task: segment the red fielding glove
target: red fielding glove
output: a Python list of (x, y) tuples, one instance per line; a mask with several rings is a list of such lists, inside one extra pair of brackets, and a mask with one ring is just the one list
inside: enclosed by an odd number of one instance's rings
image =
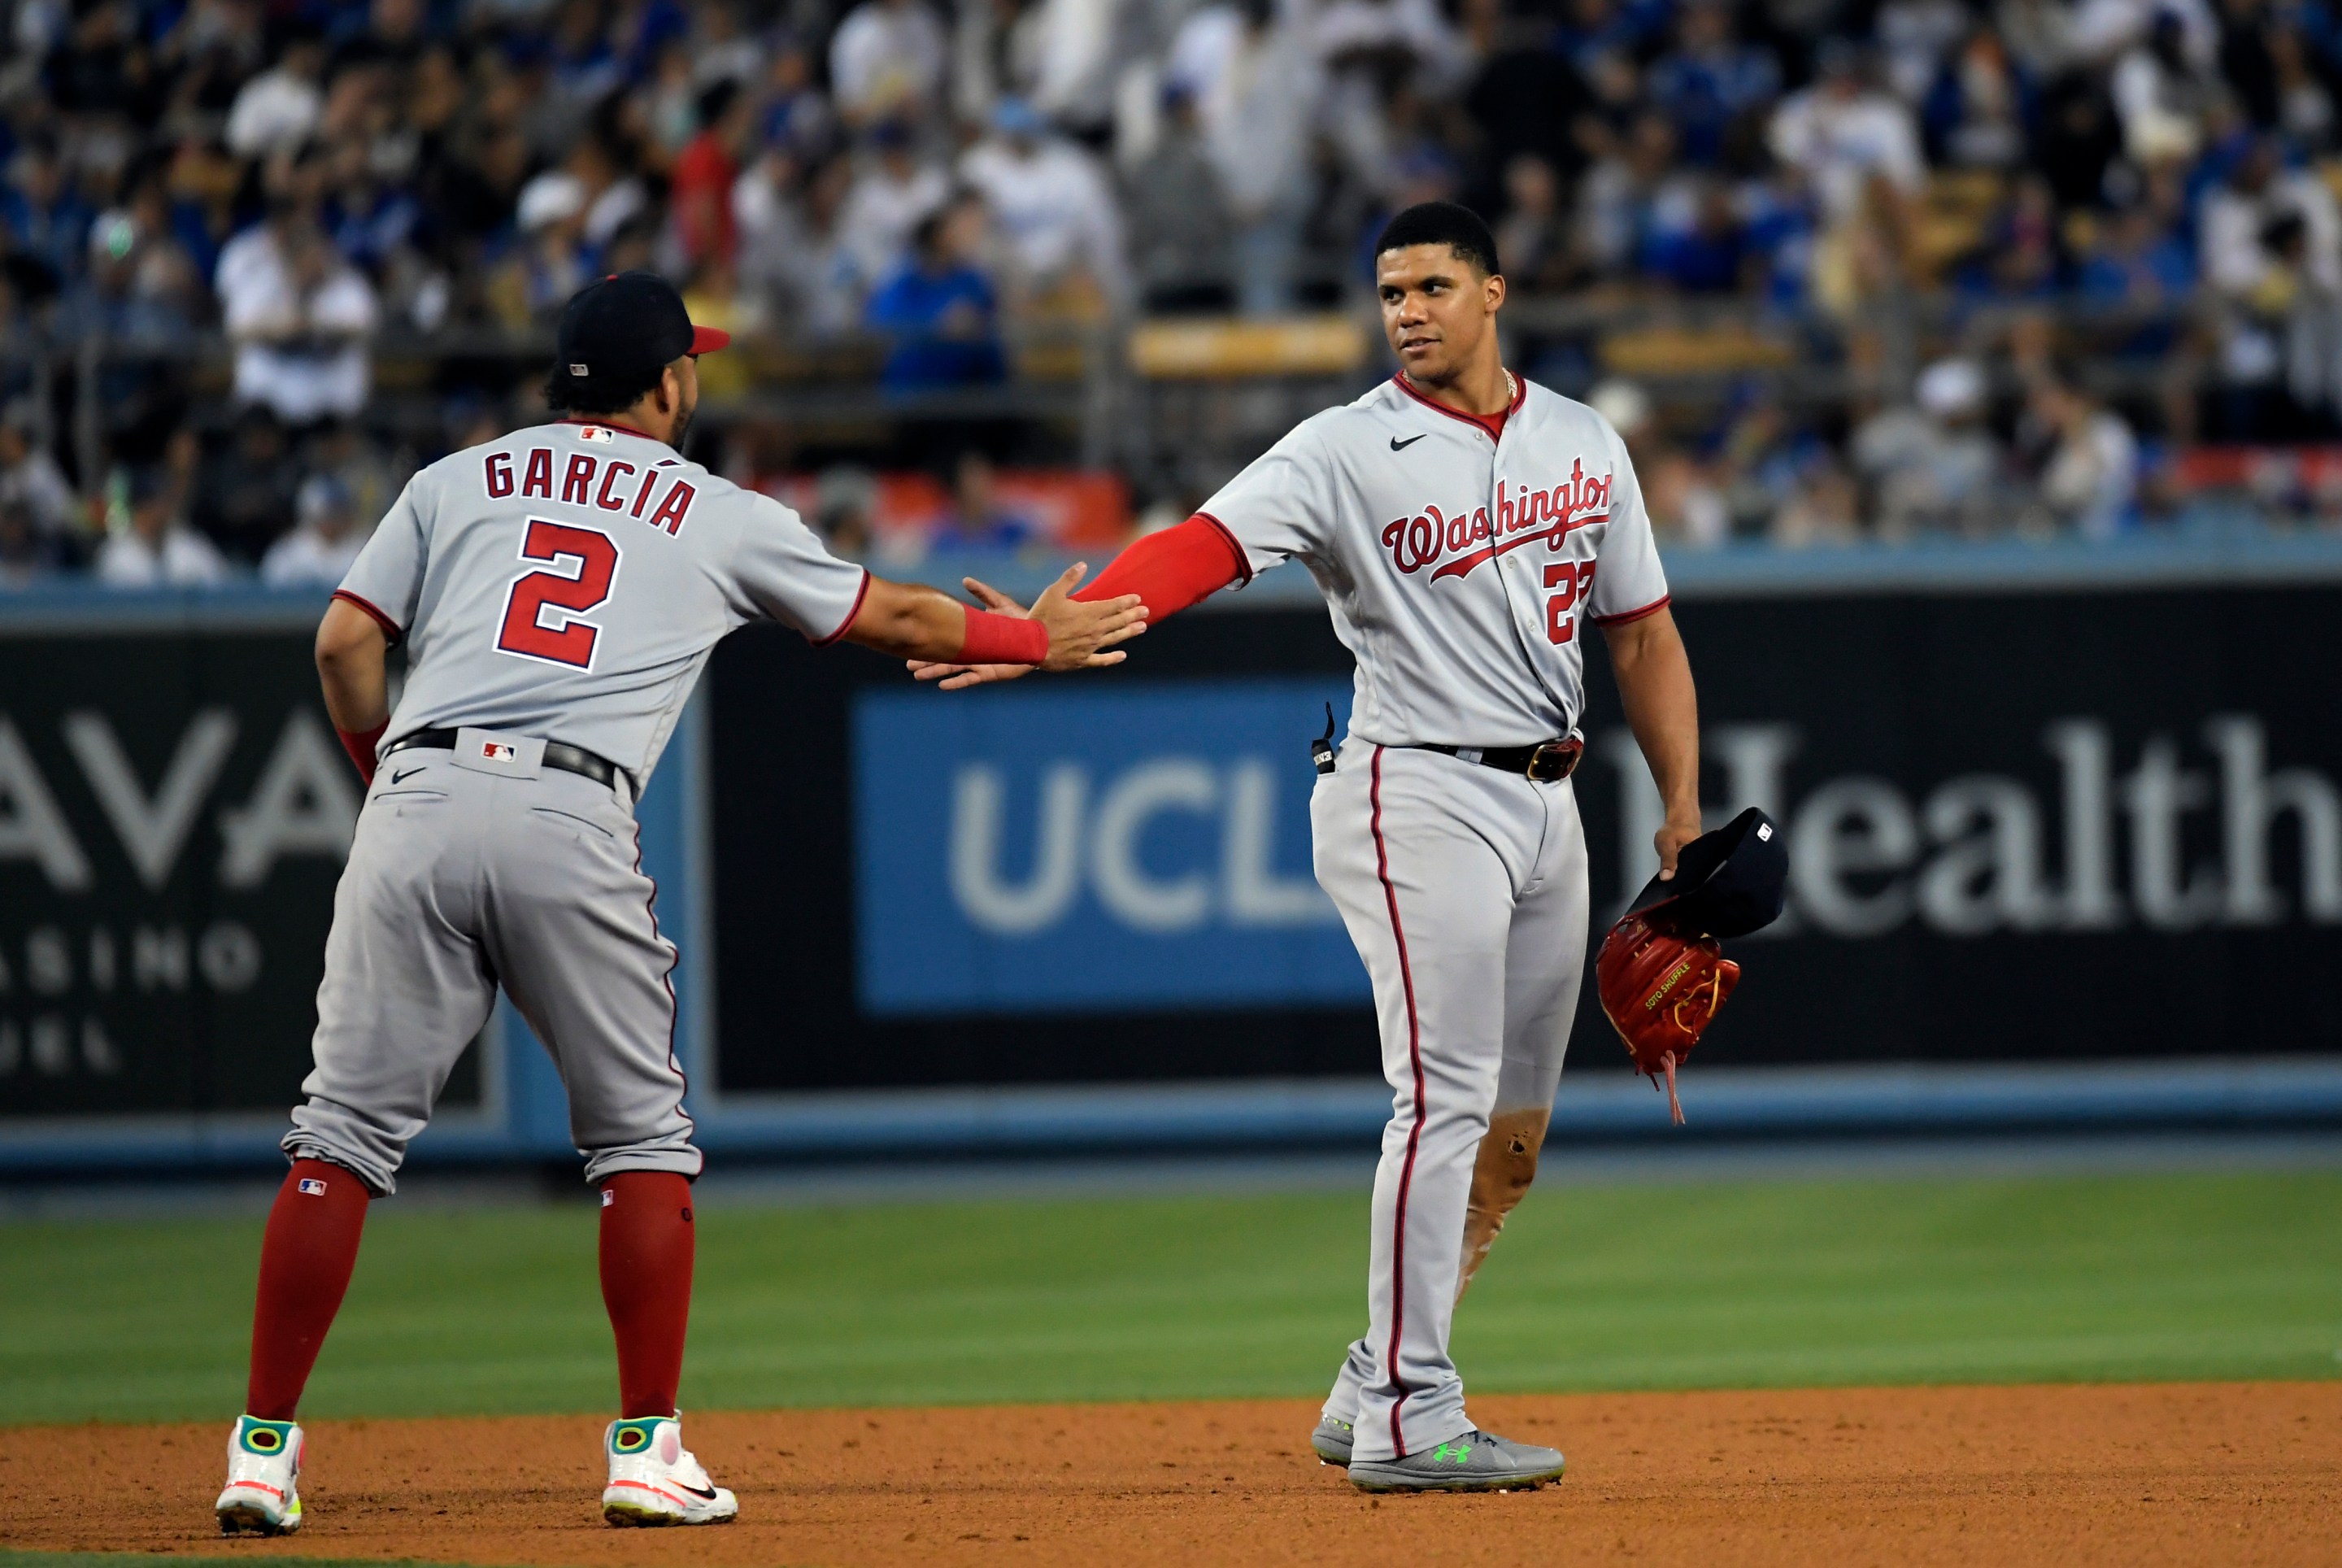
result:
[(388, 719), (364, 731), (352, 731), (336, 728), (336, 734), (367, 787), (373, 782), (376, 767), (376, 749), (387, 728)]
[(1657, 931), (1637, 916), (1623, 918), (1607, 936), (1596, 961), (1597, 990), (1604, 1010), (1620, 1034), (1639, 1072), (1651, 1077), (1656, 1088), (1663, 1074), (1672, 1119), (1680, 1125), (1684, 1119), (1676, 1087), (1676, 1074), (1739, 980), (1739, 965), (1722, 957), (1719, 943), (1711, 937), (1685, 938)]
[(966, 608), (964, 640), (954, 662), (964, 664), (1009, 664), (1040, 666), (1048, 656), (1049, 640), (1046, 629), (1039, 621)]

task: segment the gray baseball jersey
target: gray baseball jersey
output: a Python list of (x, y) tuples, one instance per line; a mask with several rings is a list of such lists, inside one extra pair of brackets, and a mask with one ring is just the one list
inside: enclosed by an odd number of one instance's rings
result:
[(445, 458), (416, 474), (354, 565), (339, 591), (407, 641), (409, 676), (385, 736), (465, 725), (512, 729), (583, 748), (646, 778), (716, 642), (747, 619), (769, 616), (822, 642), (841, 635), (858, 607), (867, 572), (832, 556), (792, 510), (680, 458), (661, 442), (610, 426), (581, 421), (538, 426)]
[(1432, 402), (1396, 377), (1351, 403), (1308, 418), (1221, 489), (1202, 509), (1240, 545), (1250, 572), (1296, 558), (1311, 571), (1328, 600), (1338, 637), (1358, 659), (1350, 733), (1388, 745), (1514, 746), (1567, 734), (1582, 708), (1582, 624), (1628, 620), (1663, 606), (1668, 595), (1638, 483), (1618, 435), (1594, 409), (1523, 380), (1496, 435), (1490, 425)]
[[(408, 645), (411, 667), (386, 743), (425, 730), (455, 730), (455, 744), (384, 751), (337, 892), (309, 1076), (285, 1150), (343, 1165), (385, 1192), (462, 1051), (486, 1020), (499, 982), (557, 1061), (589, 1180), (624, 1170), (700, 1171), (673, 1044), (675, 950), (659, 932), (630, 809), (716, 642), (744, 620), (769, 615), (823, 642), (843, 635), (867, 588), (867, 573), (831, 556), (790, 510), (709, 473), (652, 438), (596, 422), (543, 425), (447, 457), (415, 475), (338, 590)], [(628, 770), (617, 789), (545, 765), (548, 740), (585, 749)]]
[(1325, 1412), (1354, 1426), (1354, 1456), (1371, 1462), (1431, 1450), (1473, 1428), (1448, 1344), (1453, 1311), (1470, 1273), (1533, 1175), (1576, 1009), (1588, 930), (1586, 858), (1572, 786), (1506, 772), (1421, 747), (1510, 748), (1569, 734), (1582, 711), (1585, 627), (1631, 621), (1666, 604), (1666, 587), (1632, 465), (1616, 433), (1593, 409), (1523, 381), (1505, 416), (1478, 419), (1438, 406), (1399, 379), (1302, 423), (1203, 508), (1241, 548), (1250, 571), (1299, 558), (1326, 592), (1337, 634), (1358, 661), (1349, 736), (1312, 799), (1315, 869), (1356, 945), (1373, 987), (1393, 1104), (1374, 1191), (1366, 1331), (1348, 1350)]

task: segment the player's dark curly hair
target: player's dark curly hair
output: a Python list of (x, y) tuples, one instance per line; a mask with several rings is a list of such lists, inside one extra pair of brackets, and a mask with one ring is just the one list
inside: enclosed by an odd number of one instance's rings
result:
[(1458, 258), (1493, 276), (1500, 271), (1495, 238), (1484, 219), (1468, 208), (1451, 202), (1436, 201), (1418, 204), (1403, 210), (1390, 219), (1376, 243), (1375, 255), (1424, 244), (1446, 244)]
[(645, 377), (624, 378), (602, 377), (581, 378), (569, 375), (565, 365), (556, 364), (549, 370), (542, 395), (550, 412), (586, 415), (612, 415), (626, 411), (646, 393), (657, 386), (665, 367)]

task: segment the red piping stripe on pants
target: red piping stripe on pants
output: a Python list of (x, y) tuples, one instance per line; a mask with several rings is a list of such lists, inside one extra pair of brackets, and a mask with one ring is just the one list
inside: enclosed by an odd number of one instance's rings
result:
[(1392, 1324), (1386, 1358), (1391, 1378), (1400, 1392), (1391, 1409), (1391, 1432), (1396, 1458), (1407, 1457), (1401, 1430), (1400, 1413), (1407, 1391), (1398, 1376), (1404, 1322), (1405, 1231), (1411, 1180), (1426, 1111), (1426, 1087), (1420, 1050), (1419, 1018), (1396, 889), (1391, 880), (1381, 822), (1382, 747), (1376, 746), (1371, 767), (1371, 829), (1376, 849), (1378, 879), (1384, 890), (1397, 954), (1406, 1000), (1414, 1092), (1414, 1113), (1396, 1199), (1392, 1265), (1393, 1285)]

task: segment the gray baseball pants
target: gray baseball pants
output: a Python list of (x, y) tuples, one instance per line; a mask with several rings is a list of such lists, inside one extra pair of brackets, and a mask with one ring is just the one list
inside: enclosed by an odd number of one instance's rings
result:
[(1356, 1460), (1400, 1458), (1472, 1431), (1448, 1338), (1460, 1288), (1533, 1175), (1576, 1006), (1588, 930), (1587, 858), (1572, 784), (1538, 782), (1442, 754), (1350, 740), (1335, 772), (1317, 780), (1311, 802), (1316, 879), (1339, 909), (1372, 981), (1394, 1112), (1384, 1135), (1373, 1197), (1367, 1332), (1351, 1345), (1324, 1412), (1354, 1424)]
[[(682, 1101), (686, 1081), (673, 1053), (674, 1000), (668, 979), (678, 954), (659, 933), (652, 910), (654, 885), (639, 868), (638, 830), (627, 806), (608, 789), (582, 776), (539, 767), (543, 741), (465, 729), (456, 750), (415, 748), (385, 758), (370, 789), (336, 894), (314, 1041), (314, 1065), (283, 1146), (291, 1158), (316, 1157), (348, 1168), (379, 1193), (391, 1192), (408, 1144), (424, 1128), (455, 1062), (487, 1019), (500, 983), (553, 1057), (567, 1093), (571, 1131), (591, 1182), (617, 1171), (655, 1170), (696, 1176), (703, 1166)], [(480, 761), (480, 737), (510, 747), (511, 758), (497, 765)]]

